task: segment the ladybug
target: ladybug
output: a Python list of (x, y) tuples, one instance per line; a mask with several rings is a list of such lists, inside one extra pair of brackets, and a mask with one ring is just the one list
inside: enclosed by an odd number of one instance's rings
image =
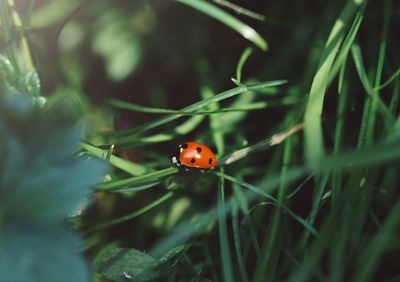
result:
[(191, 169), (199, 169), (203, 171), (207, 169), (214, 169), (217, 164), (215, 155), (210, 148), (203, 144), (196, 142), (185, 142), (180, 144), (173, 154), (171, 158), (171, 162), (173, 166), (178, 167), (182, 167), (185, 171), (189, 171)]

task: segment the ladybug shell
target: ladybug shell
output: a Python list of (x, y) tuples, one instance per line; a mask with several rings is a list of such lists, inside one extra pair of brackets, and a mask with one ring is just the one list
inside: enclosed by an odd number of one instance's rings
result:
[(216, 166), (216, 158), (214, 154), (209, 147), (203, 144), (196, 142), (185, 142), (180, 144), (171, 159), (173, 165), (178, 166), (183, 166), (191, 168), (210, 169), (214, 169)]

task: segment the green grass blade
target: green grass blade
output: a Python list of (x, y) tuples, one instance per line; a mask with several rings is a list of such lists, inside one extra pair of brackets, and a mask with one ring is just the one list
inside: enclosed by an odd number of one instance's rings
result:
[(224, 178), (220, 176), (218, 191), (218, 227), (220, 244), (220, 248), (222, 264), (223, 273), (224, 281), (235, 281), (233, 271), (231, 257), (231, 253), (229, 245), (229, 240), (227, 228), (226, 215), (225, 197), (225, 193), (224, 189), (225, 185)]
[[(374, 84), (377, 88), (381, 83), (383, 67), (385, 59), (387, 41), (387, 37), (390, 17), (390, 1), (385, 1), (384, 6), (385, 6), (384, 11), (383, 17), (382, 36), (380, 43), (379, 53), (376, 71), (375, 82)], [(374, 138), (376, 119), (377, 114), (376, 114), (378, 106), (380, 99), (379, 92), (371, 88), (371, 93), (373, 93), (372, 101), (371, 102), (371, 106), (366, 134), (367, 134), (367, 140), (369, 144), (374, 143)]]
[[(150, 251), (154, 256), (158, 256), (188, 240), (192, 236), (204, 232), (205, 227), (215, 222), (218, 218), (217, 208), (213, 206), (209, 211), (204, 213), (197, 218), (195, 222), (189, 221), (184, 223), (178, 227), (161, 241), (157, 243), (155, 247)], [(276, 189), (280, 182), (280, 175), (272, 175), (262, 181), (260, 188), (266, 192), (269, 193)], [(292, 168), (288, 173), (287, 181), (291, 181), (298, 180), (310, 171), (305, 168)], [(259, 198), (259, 195), (251, 191), (247, 191), (244, 193), (249, 204)], [(232, 202), (236, 201), (235, 196), (233, 196), (227, 201), (225, 201), (225, 214), (231, 211), (232, 207)]]
[[(342, 146), (344, 138), (345, 123), (346, 117), (345, 117), (347, 97), (348, 95), (348, 88), (345, 82), (342, 87), (339, 87), (339, 99), (337, 113), (338, 119), (336, 123), (334, 142), (334, 148), (333, 150), (334, 154), (338, 154), (342, 150)], [(341, 188), (342, 176), (340, 172), (335, 172), (332, 176), (332, 205), (335, 205), (339, 197)]]
[(238, 112), (254, 110), (258, 110), (265, 109), (269, 105), (265, 102), (250, 103), (239, 108), (224, 108), (215, 110), (197, 111), (183, 111), (166, 109), (150, 107), (141, 106), (136, 104), (114, 99), (113, 98), (110, 102), (111, 105), (117, 108), (139, 112), (157, 114), (179, 114), (183, 116), (188, 115), (202, 115), (219, 114), (229, 112)]
[(232, 211), (232, 225), (234, 241), (236, 257), (238, 266), (239, 266), (239, 272), (241, 276), (240, 282), (241, 281), (247, 282), (250, 280), (249, 279), (246, 272), (246, 268), (243, 257), (242, 252), (242, 250), (240, 238), (240, 234), (238, 214), (238, 204), (237, 204), (233, 206)]
[(156, 207), (160, 205), (168, 200), (174, 195), (173, 192), (169, 192), (164, 195), (158, 199), (153, 201), (149, 204), (133, 212), (106, 222), (100, 223), (90, 227), (84, 230), (84, 233), (89, 234), (94, 233), (103, 229), (105, 229), (117, 224), (130, 220), (139, 216)]
[[(267, 88), (283, 85), (288, 81), (285, 80), (277, 80), (273, 81), (265, 82), (248, 85), (242, 85), (226, 91), (220, 93), (212, 97), (205, 99), (183, 108), (179, 111), (192, 112), (197, 111), (208, 106), (209, 105), (235, 96), (249, 91), (254, 91), (262, 89)], [(158, 127), (168, 123), (177, 119), (184, 115), (178, 114), (174, 114), (157, 120), (136, 128), (132, 130), (122, 131), (117, 135), (139, 134)]]
[(192, 7), (210, 16), (223, 23), (240, 34), (245, 38), (253, 43), (264, 51), (268, 49), (267, 43), (254, 29), (235, 18), (221, 9), (210, 3), (202, 0), (175, 0)]
[[(351, 49), (353, 58), (356, 68), (358, 74), (364, 88), (367, 93), (372, 100), (376, 99), (377, 106), (380, 113), (381, 113), (385, 123), (388, 127), (392, 126), (394, 122), (394, 118), (382, 100), (374, 90), (369, 80), (364, 67), (363, 60), (361, 54), (360, 46), (354, 43)], [(369, 114), (366, 115), (369, 116)]]
[(372, 147), (365, 148), (344, 153), (337, 155), (325, 156), (324, 161), (319, 163), (318, 170), (319, 173), (326, 173), (336, 171), (342, 171), (349, 168), (355, 169), (370, 166), (375, 166), (384, 163), (400, 159), (400, 143), (398, 139), (391, 141), (378, 144)]
[(361, 258), (358, 264), (358, 268), (355, 272), (354, 282), (359, 282), (368, 281), (373, 273), (373, 272), (376, 267), (380, 257), (382, 256), (387, 249), (390, 241), (395, 240), (398, 233), (396, 230), (400, 227), (400, 202), (398, 201), (392, 208), (390, 213), (387, 217), (382, 227), (374, 236), (364, 251), (366, 255), (359, 257)]
[[(142, 175), (148, 171), (148, 169), (141, 165), (128, 161), (124, 159), (111, 154), (109, 157), (109, 163), (122, 170), (134, 176)], [(107, 151), (101, 149), (87, 143), (81, 143), (80, 146), (89, 153), (94, 156), (104, 159), (107, 154)]]
[[(223, 129), (224, 125), (222, 124), (221, 124), (219, 116), (215, 116), (213, 115), (209, 117), (210, 121), (210, 126), (214, 143), (217, 149), (217, 157), (218, 157), (222, 154), (224, 154), (225, 149), (224, 142)], [(209, 99), (215, 96), (213, 92), (210, 88), (206, 87), (204, 87), (201, 92), (201, 95), (203, 99)], [(212, 111), (219, 111), (219, 105), (218, 103), (214, 103), (209, 105), (208, 104), (208, 109)]]
[(331, 243), (335, 237), (336, 232), (341, 220), (345, 219), (341, 213), (342, 213), (346, 206), (353, 198), (356, 190), (351, 188), (357, 185), (357, 178), (352, 178), (348, 185), (345, 187), (349, 189), (344, 189), (340, 199), (334, 209), (331, 210), (329, 214), (325, 217), (324, 222), (318, 234), (318, 236), (313, 243), (310, 248), (306, 249), (307, 250), (302, 249), (306, 254), (300, 263), (290, 275), (287, 281), (292, 282), (303, 282), (310, 281), (313, 274), (315, 274), (318, 264), (321, 260), (325, 250), (330, 247)]
[(318, 69), (314, 77), (312, 84), (304, 118), (305, 128), (305, 142), (306, 156), (307, 160), (312, 166), (316, 166), (318, 162), (325, 153), (321, 124), (321, 116), (325, 94), (329, 81), (329, 75), (337, 52), (345, 34), (345, 28), (349, 23), (353, 21), (353, 15), (364, 1), (348, 1), (332, 28), (319, 62)]
[(284, 218), (281, 207), (284, 206), (285, 202), (287, 199), (287, 186), (286, 175), (292, 156), (292, 143), (290, 138), (284, 142), (283, 161), (281, 171), (281, 181), (278, 192), (277, 205), (278, 209), (274, 211), (270, 225), (268, 230), (265, 234), (264, 242), (262, 251), (262, 255), (258, 262), (253, 280), (255, 282), (264, 280), (268, 281), (272, 281), (276, 280), (277, 265), (281, 254), (280, 243), (278, 242), (282, 229)]
[(134, 177), (102, 183), (97, 186), (97, 190), (102, 191), (112, 191), (117, 189), (128, 188), (130, 187), (128, 186), (139, 184), (157, 179), (177, 173), (177, 168), (168, 168), (161, 170)]
[[(321, 204), (324, 192), (327, 185), (328, 178), (328, 174), (326, 174), (318, 179), (318, 187), (316, 184), (315, 190), (313, 194), (313, 197), (311, 210), (308, 217), (306, 221), (311, 227), (314, 223), (321, 207)], [(308, 231), (304, 232), (302, 238), (301, 236), (300, 244), (300, 248), (304, 250), (306, 246), (310, 236), (310, 232), (307, 230)]]
[(397, 113), (398, 105), (399, 107), (400, 97), (400, 80), (396, 80), (392, 96), (389, 107), (389, 111), (394, 115)]
[[(241, 186), (248, 189), (253, 192), (257, 194), (256, 195), (264, 197), (279, 205), (279, 201), (269, 193), (266, 191), (256, 186), (231, 176), (224, 173), (218, 172), (213, 173), (233, 183)], [(317, 235), (317, 232), (315, 228), (305, 220), (292, 211), (286, 206), (282, 203), (281, 202), (280, 207), (291, 216), (313, 235)]]
[(388, 80), (381, 85), (377, 87), (376, 87), (372, 90), (377, 91), (381, 90), (389, 85), (395, 80), (397, 79), (400, 74), (400, 68), (396, 70), (389, 78)]
[(346, 37), (343, 43), (332, 67), (332, 69), (329, 75), (329, 82), (331, 82), (336, 76), (338, 71), (344, 66), (350, 50), (353, 43), (355, 39), (362, 22), (363, 18), (363, 12), (358, 12), (354, 20), (349, 32)]
[(236, 77), (234, 80), (234, 82), (238, 85), (240, 85), (242, 80), (242, 74), (243, 68), (246, 62), (252, 53), (253, 53), (254, 49), (250, 47), (247, 47), (243, 52), (241, 56), (237, 65), (236, 72)]
[[(220, 177), (219, 181), (218, 194), (217, 204), (218, 220), (218, 225), (220, 248), (224, 281), (234, 281), (234, 277), (232, 263), (230, 245), (228, 234), (228, 230), (226, 217), (225, 194), (225, 182), (223, 177)], [(224, 136), (222, 131), (223, 127), (220, 122), (219, 116), (210, 116), (210, 127), (212, 132), (212, 136), (217, 150), (217, 156), (224, 153), (225, 148), (224, 141)], [(203, 87), (201, 93), (203, 99), (209, 99), (214, 97), (213, 91), (208, 87)], [(215, 111), (219, 110), (219, 106), (217, 102), (212, 104), (208, 105), (208, 109)], [(223, 168), (218, 169), (223, 173)]]
[(233, 10), (234, 11), (238, 14), (244, 15), (252, 18), (258, 20), (263, 21), (265, 20), (265, 16), (254, 12), (237, 5), (225, 0), (214, 0), (215, 3)]

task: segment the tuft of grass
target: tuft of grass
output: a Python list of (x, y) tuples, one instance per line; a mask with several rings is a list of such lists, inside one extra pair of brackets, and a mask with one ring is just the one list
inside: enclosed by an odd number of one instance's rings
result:
[[(386, 261), (399, 257), (400, 202), (398, 195), (400, 148), (400, 104), (399, 55), (395, 47), (398, 3), (392, 0), (376, 1), (351, 0), (312, 5), (307, 1), (296, 1), (289, 10), (283, 1), (271, 1), (266, 10), (261, 0), (239, 6), (228, 1), (178, 0), (174, 2), (152, 1), (88, 1), (83, 10), (78, 0), (67, 4), (42, 1), (39, 6), (32, 2), (24, 8), (10, 0), (0, 2), (0, 98), (30, 94), (26, 104), (1, 113), (7, 123), (0, 130), (4, 146), (0, 146), (0, 200), (5, 199), (6, 206), (0, 205), (0, 231), (23, 213), (25, 219), (45, 214), (49, 211), (33, 204), (49, 197), (58, 209), (66, 204), (63, 197), (54, 198), (52, 193), (73, 190), (68, 181), (85, 181), (95, 176), (89, 166), (69, 173), (70, 165), (79, 159), (102, 158), (108, 169), (87, 198), (81, 200), (68, 221), (85, 237), (84, 256), (92, 267), (93, 280), (228, 281), (355, 281), (398, 281), (398, 269)], [(170, 166), (170, 150), (186, 139), (204, 143), (214, 149), (218, 160), (216, 169), (203, 172), (199, 170), (184, 171)], [(59, 104), (67, 116), (80, 117), (85, 124), (85, 134), (76, 147), (69, 147), (68, 157), (61, 150), (68, 140), (57, 133), (69, 126), (65, 119), (49, 120), (53, 104)], [(17, 246), (10, 256), (23, 254), (28, 248), (19, 248), (19, 241), (1, 231), (0, 236)], [(21, 194), (30, 193), (19, 205), (9, 205), (22, 197), (4, 190), (16, 183)], [(36, 106), (39, 123), (23, 114), (27, 104)], [(24, 174), (37, 164), (49, 166), (30, 179)], [(46, 30), (57, 30), (57, 44), (47, 45)], [(25, 224), (23, 246), (37, 230)], [(116, 79), (106, 66), (111, 58), (114, 73), (123, 74), (123, 80)], [(62, 265), (63, 273), (76, 273), (72, 263)], [(50, 261), (37, 260), (42, 269), (53, 269)], [(11, 268), (0, 258), (0, 276)], [(187, 20), (188, 8), (202, 13)], [(63, 232), (65, 241), (72, 243), (75, 235)], [(54, 186), (55, 175), (69, 180)], [(63, 255), (79, 248), (66, 249), (53, 247)], [(113, 44), (115, 37), (123, 41), (116, 52)], [(259, 52), (268, 48), (264, 34), (271, 46), (271, 53)], [(35, 177), (50, 184), (37, 186)], [(138, 65), (133, 68), (125, 67), (133, 60)], [(63, 216), (73, 208), (64, 206)], [(40, 125), (50, 123), (50, 131)], [(102, 92), (113, 93), (100, 99)], [(230, 36), (229, 30), (243, 36)], [(39, 244), (55, 246), (53, 241)], [(94, 24), (86, 24), (88, 15)], [(95, 55), (100, 48), (103, 56)], [(65, 169), (55, 170), (61, 164)]]

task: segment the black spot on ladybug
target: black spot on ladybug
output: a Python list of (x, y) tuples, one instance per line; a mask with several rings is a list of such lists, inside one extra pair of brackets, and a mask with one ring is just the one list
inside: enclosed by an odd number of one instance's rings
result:
[(202, 150), (200, 147), (197, 147), (196, 149), (199, 154)]
[(180, 147), (184, 149), (186, 149), (188, 146), (188, 144), (184, 143), (183, 144), (182, 143)]
[(211, 166), (212, 162), (212, 158), (209, 158), (208, 162)]
[(195, 158), (192, 158), (191, 161), (191, 163), (195, 163)]

